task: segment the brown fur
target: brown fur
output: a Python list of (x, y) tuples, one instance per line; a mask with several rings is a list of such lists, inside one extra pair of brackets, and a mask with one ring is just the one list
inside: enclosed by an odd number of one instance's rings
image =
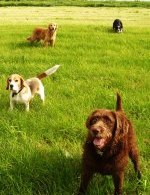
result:
[(131, 160), (133, 162), (135, 171), (139, 179), (141, 178), (141, 175), (139, 167), (139, 156), (138, 151), (135, 134), (134, 130), (131, 123), (127, 118), (123, 110), (122, 105), (121, 98), (119, 94), (117, 94), (117, 100), (116, 111), (107, 110), (103, 109), (94, 111), (88, 118), (86, 122), (86, 126), (88, 130), (88, 133), (86, 141), (84, 145), (84, 149), (82, 163), (82, 171), (81, 182), (78, 194), (84, 194), (91, 179), (94, 173), (99, 173), (103, 175), (112, 175), (115, 189), (114, 191), (114, 195), (121, 195), (123, 194), (122, 190), (123, 186), (124, 174), (125, 169), (128, 163), (128, 156)]
[(42, 40), (44, 41), (44, 45), (47, 46), (54, 46), (56, 39), (57, 28), (58, 28), (56, 24), (52, 23), (53, 24), (49, 24), (48, 28), (35, 28), (32, 34), (32, 36), (28, 37), (27, 40), (31, 42), (35, 42), (36, 41), (38, 42)]

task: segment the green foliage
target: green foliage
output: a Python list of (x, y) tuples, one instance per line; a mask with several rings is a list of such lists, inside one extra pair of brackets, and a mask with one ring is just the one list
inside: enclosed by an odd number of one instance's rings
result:
[(98, 0), (100, 1), (94, 0), (57, 0), (38, 0), (0, 0), (0, 6), (73, 6), (98, 7), (150, 7), (150, 3), (148, 2), (142, 2), (137, 0), (129, 2), (127, 1), (117, 1), (113, 0), (109, 1)]
[[(136, 194), (147, 195), (150, 189), (148, 184), (149, 178), (149, 141), (150, 133), (149, 129), (150, 123), (149, 119), (150, 111), (150, 77), (149, 54), (150, 44), (148, 20), (143, 9), (133, 9), (127, 10), (124, 14), (124, 18), (128, 18), (129, 11), (132, 13), (133, 24), (130, 17), (125, 23), (125, 31), (121, 34), (116, 34), (111, 29), (111, 25), (108, 24), (107, 16), (100, 12), (103, 19), (103, 26), (99, 20), (94, 20), (96, 12), (92, 15), (94, 9), (89, 7), (88, 11), (81, 7), (85, 20), (80, 20), (78, 7), (71, 13), (76, 15), (74, 20), (70, 19), (58, 18), (54, 15), (59, 25), (56, 46), (53, 48), (44, 48), (41, 43), (36, 43), (32, 45), (26, 42), (26, 38), (32, 31), (35, 26), (35, 22), (23, 23), (19, 10), (14, 15), (11, 8), (7, 8), (12, 17), (7, 18), (7, 22), (1, 24), (0, 43), (1, 41), (0, 62), (0, 128), (1, 158), (0, 170), (1, 184), (1, 194), (26, 195), (38, 194), (67, 195), (75, 193), (78, 187), (80, 180), (80, 169), (81, 163), (82, 145), (86, 136), (85, 121), (90, 112), (97, 108), (103, 108), (114, 109), (115, 105), (115, 95), (118, 90), (122, 96), (124, 108), (128, 116), (133, 122), (136, 131), (140, 153), (141, 167), (143, 178), (139, 186), (131, 163), (129, 164), (125, 178), (124, 190), (125, 194)], [(18, 73), (27, 78), (34, 76), (51, 67), (56, 64), (61, 64), (60, 69), (52, 76), (43, 80), (46, 94), (46, 101), (44, 107), (37, 96), (31, 103), (29, 113), (25, 112), (23, 105), (17, 105), (13, 112), (9, 111), (9, 92), (5, 90), (7, 76), (13, 73)], [(113, 194), (113, 186), (111, 177), (98, 175), (93, 180), (88, 190), (88, 195), (103, 194)], [(28, 22), (33, 16), (32, 9), (28, 7)], [(110, 15), (111, 9), (104, 10), (109, 13), (109, 19), (113, 20), (114, 15)], [(44, 24), (38, 20), (42, 27), (49, 22), (49, 16)], [(143, 19), (142, 25), (137, 18)], [(69, 13), (72, 9), (66, 8)], [(118, 12), (124, 12), (124, 8)], [(13, 25), (11, 19), (15, 20)], [(87, 18), (90, 13), (90, 20)], [(4, 14), (0, 21), (3, 21)], [(57, 12), (62, 8), (57, 8)], [(43, 10), (44, 15), (47, 10)]]

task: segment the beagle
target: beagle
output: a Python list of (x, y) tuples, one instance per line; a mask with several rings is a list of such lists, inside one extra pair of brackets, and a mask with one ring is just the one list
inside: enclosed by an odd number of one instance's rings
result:
[(29, 111), (29, 104), (30, 100), (34, 97), (35, 94), (38, 94), (43, 102), (44, 102), (45, 98), (44, 89), (44, 87), (41, 81), (44, 78), (56, 72), (60, 65), (56, 65), (46, 71), (33, 78), (32, 78), (25, 80), (19, 75), (17, 74), (12, 74), (7, 80), (7, 85), (6, 89), (11, 91), (10, 94), (10, 109), (13, 110), (15, 103), (18, 103), (25, 104), (26, 110), (27, 111)]

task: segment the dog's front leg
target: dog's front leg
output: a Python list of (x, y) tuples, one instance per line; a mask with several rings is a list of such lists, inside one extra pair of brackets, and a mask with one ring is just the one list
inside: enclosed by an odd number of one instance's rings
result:
[(44, 42), (44, 46), (47, 47), (48, 47), (50, 43), (48, 42), (50, 41), (45, 38)]
[(26, 111), (29, 111), (29, 102), (25, 102)]
[(14, 103), (11, 99), (10, 101), (10, 110), (13, 110), (14, 106)]
[(89, 183), (94, 173), (94, 171), (89, 167), (87, 167), (83, 166), (82, 174), (81, 177), (81, 181), (78, 193), (78, 195), (82, 195), (85, 194), (86, 191)]
[(123, 171), (119, 172), (114, 173), (113, 177), (114, 185), (115, 188), (114, 195), (122, 195), (123, 194), (122, 189), (123, 187), (124, 173)]
[(53, 38), (51, 41), (50, 39), (50, 43), (51, 47), (53, 47), (55, 43), (55, 40)]

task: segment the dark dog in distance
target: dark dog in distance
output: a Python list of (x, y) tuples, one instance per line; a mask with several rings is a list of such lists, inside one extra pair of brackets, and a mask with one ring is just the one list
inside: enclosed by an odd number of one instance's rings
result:
[(123, 25), (121, 20), (117, 19), (113, 22), (113, 30), (118, 33), (121, 33), (123, 30)]

